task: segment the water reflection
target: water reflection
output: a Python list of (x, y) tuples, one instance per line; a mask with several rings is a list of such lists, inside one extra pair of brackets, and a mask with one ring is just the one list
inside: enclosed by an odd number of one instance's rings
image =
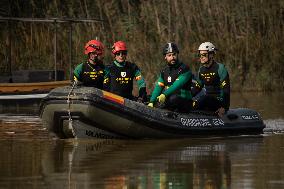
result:
[[(5, 152), (0, 158), (0, 188), (18, 188), (23, 185), (27, 188), (135, 188), (226, 188), (231, 188), (232, 184), (232, 161), (238, 161), (233, 158), (240, 159), (247, 154), (250, 154), (250, 158), (254, 158), (259, 153), (260, 147), (263, 143), (263, 138), (259, 138), (208, 139), (196, 140), (154, 140), (134, 141), (112, 140), (69, 140), (65, 141), (61, 140), (39, 141), (1, 141), (0, 146), (1, 152)], [(252, 178), (250, 182), (254, 182)]]
[(36, 116), (16, 115), (0, 115), (0, 188), (81, 188), (173, 188), (210, 188), (237, 189), (241, 188), (274, 189), (284, 188), (283, 176), (284, 164), (284, 136), (283, 93), (276, 93), (268, 96), (249, 93), (233, 95), (232, 100), (232, 107), (246, 107), (259, 110), (265, 120), (266, 128), (264, 137), (216, 138), (177, 140), (143, 140), (139, 141), (109, 140), (54, 140), (42, 126), (40, 118)]

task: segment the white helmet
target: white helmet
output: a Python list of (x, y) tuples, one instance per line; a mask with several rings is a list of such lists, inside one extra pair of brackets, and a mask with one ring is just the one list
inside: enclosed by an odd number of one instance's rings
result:
[(200, 52), (202, 50), (210, 52), (215, 52), (217, 50), (214, 45), (210, 42), (205, 42), (201, 44), (198, 49)]

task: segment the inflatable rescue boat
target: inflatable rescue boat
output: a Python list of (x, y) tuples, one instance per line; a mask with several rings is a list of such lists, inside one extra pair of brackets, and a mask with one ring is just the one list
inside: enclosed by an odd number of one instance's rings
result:
[(151, 108), (144, 104), (129, 100), (117, 95), (96, 88), (79, 86), (74, 87), (70, 86), (64, 86), (52, 90), (42, 101), (40, 109), (40, 115), (44, 126), (51, 132), (60, 138), (128, 138), (132, 139), (151, 138), (180, 138), (204, 136), (237, 135), (253, 135), (263, 133), (265, 125), (260, 115), (257, 111), (251, 109), (243, 108), (229, 109), (223, 117), (219, 117), (212, 113), (195, 111), (185, 114), (179, 113), (157, 108)]

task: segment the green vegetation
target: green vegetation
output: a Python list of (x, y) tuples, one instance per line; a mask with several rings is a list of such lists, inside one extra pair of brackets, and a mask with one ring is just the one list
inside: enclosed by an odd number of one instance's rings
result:
[[(73, 23), (73, 66), (84, 60), (83, 49), (84, 45), (87, 41), (96, 37), (103, 41), (107, 48), (111, 47), (112, 43), (117, 40), (123, 40), (127, 42), (129, 50), (129, 60), (134, 61), (140, 66), (151, 89), (159, 71), (164, 65), (161, 49), (166, 42), (173, 41), (179, 45), (181, 53), (181, 59), (191, 66), (192, 70), (196, 71), (199, 65), (196, 58), (196, 50), (201, 42), (212, 41), (219, 49), (217, 60), (225, 64), (230, 73), (233, 90), (264, 90), (268, 91), (284, 89), (284, 66), (283, 62), (284, 26), (284, 2), (280, 0), (267, 1), (261, 0), (173, 0), (97, 0), (71, 1), (63, 0), (32, 0), (26, 1), (16, 0), (12, 2), (5, 0), (0, 3), (0, 15), (14, 17), (61, 18), (65, 17), (72, 18), (92, 18), (103, 19), (105, 22), (91, 23)], [(12, 69), (53, 69), (53, 50), (54, 24), (48, 23), (12, 22)], [(58, 23), (58, 50), (57, 55), (58, 67), (64, 69), (68, 72), (69, 58), (69, 47), (68, 39), (69, 25), (65, 23)], [(3, 22), (0, 27), (0, 68), (2, 72), (7, 72), (7, 63), (8, 25)], [(105, 57), (106, 63), (110, 62), (111, 58), (110, 49), (106, 49)]]

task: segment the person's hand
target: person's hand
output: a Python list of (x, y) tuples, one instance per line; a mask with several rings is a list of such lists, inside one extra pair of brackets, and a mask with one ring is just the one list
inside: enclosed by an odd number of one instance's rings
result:
[(157, 99), (159, 103), (163, 104), (165, 101), (166, 100), (166, 96), (163, 94), (162, 94), (158, 96)]
[(154, 105), (153, 103), (149, 103), (148, 106), (148, 107), (152, 107), (153, 109)]
[(217, 113), (219, 117), (222, 117), (225, 113), (225, 109), (222, 107), (221, 107), (214, 113)]

